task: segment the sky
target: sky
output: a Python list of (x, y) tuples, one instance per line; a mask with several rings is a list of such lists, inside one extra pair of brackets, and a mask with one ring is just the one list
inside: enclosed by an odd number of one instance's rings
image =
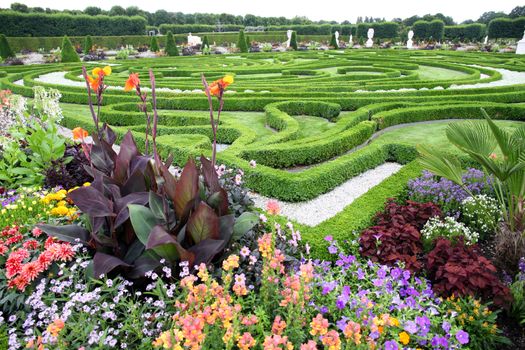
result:
[(434, 14), (439, 12), (452, 17), (459, 23), (467, 19), (476, 20), (483, 13), (489, 11), (500, 11), (508, 13), (515, 7), (524, 5), (524, 0), (415, 0), (321, 0), (265, 0), (261, 1), (253, 0), (193, 0), (177, 1), (109, 0), (92, 2), (73, 0), (25, 0), (12, 1), (0, 0), (0, 7), (9, 7), (12, 2), (23, 3), (31, 7), (38, 7), (57, 9), (83, 9), (88, 6), (97, 6), (107, 10), (116, 4), (124, 7), (133, 6), (152, 12), (161, 9), (171, 12), (196, 13), (227, 13), (237, 15), (251, 14), (268, 17), (276, 17), (283, 16), (289, 18), (297, 16), (305, 16), (312, 20), (334, 20), (340, 22), (347, 20), (354, 24), (358, 16), (367, 16), (383, 18), (390, 20), (397, 17), (404, 18), (416, 15)]

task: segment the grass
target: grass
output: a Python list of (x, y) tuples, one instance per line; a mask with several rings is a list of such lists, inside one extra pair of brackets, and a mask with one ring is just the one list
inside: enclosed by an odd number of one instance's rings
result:
[[(451, 123), (461, 123), (465, 121), (449, 122), (444, 121), (428, 124), (419, 124), (402, 127), (385, 133), (373, 141), (373, 143), (402, 143), (414, 146), (418, 144), (429, 144), (437, 148), (447, 152), (459, 152), (457, 148), (449, 142), (446, 136), (446, 128)], [(524, 124), (522, 122), (498, 120), (495, 123), (511, 131)]]
[(418, 74), (421, 80), (445, 80), (452, 79), (465, 78), (468, 74), (454, 70), (436, 67), (420, 65), (419, 69), (416, 71)]

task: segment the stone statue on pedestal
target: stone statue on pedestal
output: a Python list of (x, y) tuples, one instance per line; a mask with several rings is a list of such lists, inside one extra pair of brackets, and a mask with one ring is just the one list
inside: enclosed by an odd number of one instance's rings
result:
[(516, 50), (516, 54), (525, 54), (525, 32), (524, 30), (524, 35), (522, 39), (518, 42)]
[(413, 42), (412, 37), (413, 39), (414, 34), (413, 30), (410, 30), (408, 33), (407, 49), (413, 49)]
[(369, 28), (367, 33), (368, 39), (366, 43), (366, 47), (369, 48), (371, 48), (373, 45), (373, 40), (372, 40), (374, 36), (374, 30), (373, 28)]

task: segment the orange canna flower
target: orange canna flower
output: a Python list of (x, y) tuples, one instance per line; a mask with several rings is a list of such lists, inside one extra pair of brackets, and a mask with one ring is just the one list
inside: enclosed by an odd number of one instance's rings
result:
[(73, 134), (73, 138), (74, 140), (78, 140), (78, 139), (82, 140), (89, 135), (88, 132), (80, 127), (77, 127), (72, 130)]
[(94, 77), (89, 76), (87, 77), (89, 82), (89, 84), (92, 90), (96, 92), (97, 91), (98, 91), (101, 85), (103, 75), (98, 76)]
[(125, 84), (124, 91), (126, 91), (127, 92), (137, 88), (140, 84), (139, 76), (138, 73), (131, 73)]
[(234, 82), (234, 78), (230, 75), (226, 75), (226, 76), (213, 82), (209, 85), (209, 90), (211, 95), (216, 96), (220, 96), (221, 92), (223, 92), (227, 87), (229, 85)]

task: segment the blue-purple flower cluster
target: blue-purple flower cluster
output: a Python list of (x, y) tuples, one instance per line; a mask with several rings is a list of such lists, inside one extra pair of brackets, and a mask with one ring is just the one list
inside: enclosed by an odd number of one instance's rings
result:
[[(429, 171), (423, 171), (422, 177), (408, 181), (409, 199), (422, 203), (431, 202), (437, 204), (446, 215), (458, 218), (460, 214), (460, 210), (462, 201), (471, 195), (461, 187), (447, 178), (437, 177)], [(470, 167), (462, 177), (465, 186), (473, 195), (482, 194), (489, 194), (493, 192), (492, 185), (492, 180), (488, 177), (480, 170)]]

